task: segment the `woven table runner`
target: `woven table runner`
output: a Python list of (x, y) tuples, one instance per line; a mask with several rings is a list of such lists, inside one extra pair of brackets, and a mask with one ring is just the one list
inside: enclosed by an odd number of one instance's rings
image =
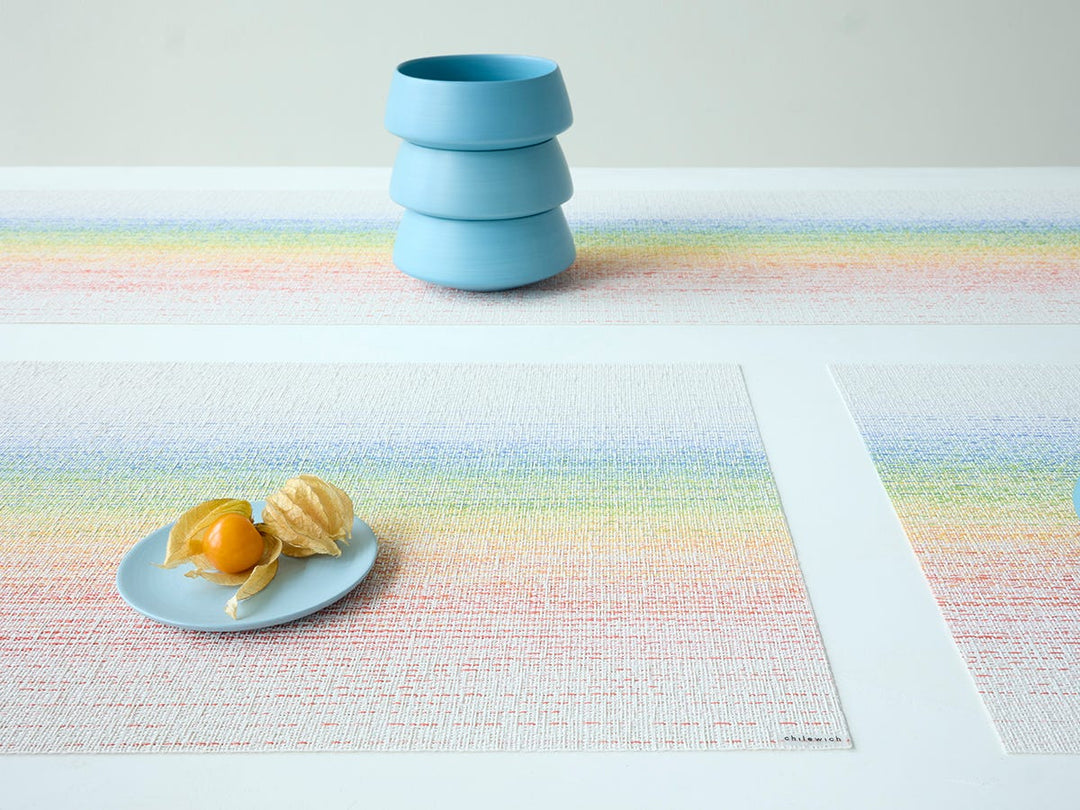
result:
[(1080, 753), (1080, 521), (1072, 504), (1072, 490), (1080, 474), (1080, 367), (841, 366), (833, 370), (977, 689), (1007, 752)]
[[(851, 744), (739, 369), (733, 366), (602, 366), (13, 364), (0, 366), (0, 748), (8, 752), (259, 750), (386, 750), (840, 748)], [(380, 541), (379, 557), (370, 576), (343, 601), (293, 624), (239, 634), (196, 633), (156, 624), (125, 606), (114, 589), (116, 564), (138, 539), (206, 497), (261, 498), (298, 472), (314, 473), (345, 487)], [(257, 595), (241, 611), (258, 611)]]
[(391, 263), (391, 249), (400, 210), (381, 192), (192, 191), (0, 192), (0, 322), (344, 324), (669, 324), (1079, 323), (1080, 315), (1080, 191), (891, 191), (809, 192), (580, 192), (566, 208), (580, 253), (573, 268), (546, 282), (504, 293), (471, 293), (440, 288), (403, 276)]

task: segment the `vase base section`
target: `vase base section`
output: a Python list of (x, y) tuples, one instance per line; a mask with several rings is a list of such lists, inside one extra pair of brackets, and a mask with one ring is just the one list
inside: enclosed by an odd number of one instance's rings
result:
[(524, 286), (555, 276), (571, 266), (576, 255), (572, 236), (561, 207), (534, 216), (503, 220), (454, 220), (427, 216), (408, 209), (403, 216), (395, 240), (393, 258), (395, 265), (409, 276), (442, 286), (474, 291), (499, 291)]

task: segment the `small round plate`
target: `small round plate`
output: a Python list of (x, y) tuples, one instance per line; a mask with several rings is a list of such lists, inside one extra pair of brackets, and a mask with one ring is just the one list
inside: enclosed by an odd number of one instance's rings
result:
[[(316, 612), (342, 598), (364, 579), (373, 566), (377, 553), (377, 541), (371, 529), (357, 518), (353, 526), (353, 535), (339, 557), (320, 555), (299, 559), (281, 556), (276, 577), (265, 589), (240, 603), (236, 621), (224, 614), (225, 605), (236, 589), (223, 587), (202, 579), (183, 576), (187, 568), (162, 569), (156, 566), (164, 559), (168, 535), (173, 524), (158, 529), (137, 543), (124, 557), (117, 572), (117, 587), (122, 598), (138, 612), (161, 623), (186, 629), (217, 632), (235, 632), (283, 624)], [(254, 520), (259, 520), (265, 501), (252, 502)]]

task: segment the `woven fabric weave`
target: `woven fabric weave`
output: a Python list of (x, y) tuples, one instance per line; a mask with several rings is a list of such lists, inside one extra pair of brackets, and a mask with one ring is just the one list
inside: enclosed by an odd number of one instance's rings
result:
[(1080, 192), (1048, 191), (579, 192), (566, 208), (578, 247), (578, 261), (569, 271), (535, 286), (501, 293), (470, 293), (436, 287), (402, 275), (391, 262), (393, 236), (400, 210), (381, 192), (189, 192), (0, 192), (0, 322), (151, 323), (478, 324), (909, 324), (1080, 323)]
[[(18, 364), (0, 366), (0, 746), (4, 752), (132, 751), (847, 748), (847, 731), (739, 369), (727, 366), (601, 366)], [(115, 569), (126, 548), (191, 505), (211, 497), (261, 498), (299, 472), (315, 473), (346, 488), (381, 543), (370, 577), (340, 603), (289, 625), (241, 634), (196, 634), (156, 624), (125, 606), (114, 589)], [(241, 608), (255, 611), (272, 585)]]
[(1080, 472), (1080, 367), (840, 366), (834, 372), (945, 619), (1007, 752), (1080, 753), (1080, 522), (1071, 500)]

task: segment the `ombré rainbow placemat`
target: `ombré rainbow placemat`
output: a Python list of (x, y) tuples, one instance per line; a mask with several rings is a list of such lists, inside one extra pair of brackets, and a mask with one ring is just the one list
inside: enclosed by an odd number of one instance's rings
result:
[(1080, 367), (841, 366), (833, 370), (944, 616), (1007, 752), (1080, 752), (1080, 523), (1070, 498), (1080, 471)]
[[(0, 750), (11, 751), (626, 749), (847, 748), (848, 734), (739, 369), (727, 366), (127, 365), (0, 365), (0, 704)], [(330, 609), (290, 625), (244, 634), (199, 634), (156, 625), (123, 605), (112, 583), (121, 554), (144, 534), (209, 496), (258, 497), (301, 470), (321, 475), (348, 490), (382, 544), (374, 571), (358, 590)], [(241, 609), (258, 610), (258, 595)]]
[(381, 191), (0, 192), (0, 322), (344, 324), (616, 324), (1080, 323), (1080, 191), (1000, 191), (580, 192), (566, 208), (580, 252), (577, 263), (563, 275), (528, 288), (501, 293), (469, 293), (438, 288), (403, 276), (391, 264), (391, 248), (399, 211)]

